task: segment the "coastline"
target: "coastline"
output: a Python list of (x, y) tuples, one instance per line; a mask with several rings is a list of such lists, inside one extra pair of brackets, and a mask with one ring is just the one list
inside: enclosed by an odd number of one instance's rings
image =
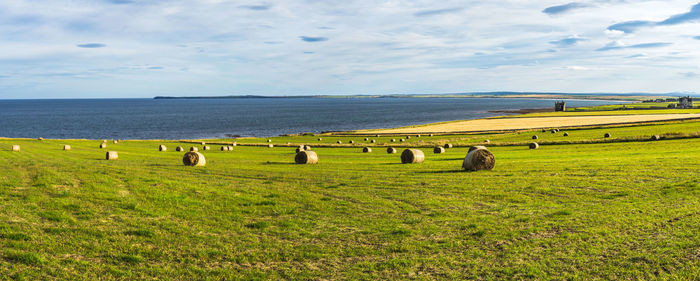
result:
[(601, 101), (611, 101), (630, 102), (661, 98), (672, 98), (677, 96), (677, 94), (671, 93), (658, 94), (650, 93), (567, 93), (523, 92), (509, 92), (478, 92), (456, 93), (424, 94), (403, 94), (381, 95), (300, 95), (296, 96), (292, 95), (236, 95), (214, 96), (156, 96), (152, 98), (156, 100), (165, 99), (250, 99), (258, 98), (265, 99), (289, 99), (312, 98), (339, 99), (376, 99), (394, 98), (398, 99), (405, 98), (489, 98), (532, 99), (557, 99), (578, 100)]

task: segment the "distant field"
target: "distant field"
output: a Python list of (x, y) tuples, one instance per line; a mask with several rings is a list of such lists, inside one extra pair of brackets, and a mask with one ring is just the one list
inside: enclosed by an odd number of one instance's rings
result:
[[(315, 279), (528, 280), (700, 280), (700, 178), (700, 138), (646, 141), (650, 135), (676, 136), (700, 134), (700, 122), (674, 121), (648, 125), (566, 130), (571, 136), (533, 131), (498, 134), (459, 134), (405, 138), (394, 136), (371, 137), (351, 136), (303, 136), (270, 138), (277, 147), (236, 146), (234, 152), (205, 151), (207, 167), (184, 167), (181, 163), (182, 153), (173, 151), (177, 144), (187, 148), (194, 144), (169, 141), (125, 141), (99, 149), (99, 140), (0, 140), (0, 279), (29, 280), (74, 279), (78, 280)], [(464, 172), (459, 168), (469, 145), (489, 138), (497, 161), (494, 171)], [(440, 155), (425, 147), (426, 163), (402, 166), (398, 154), (385, 154), (384, 146), (429, 146), (448, 142), (461, 145)], [(278, 147), (287, 144), (309, 143), (322, 159), (315, 165), (295, 165), (293, 147)], [(560, 143), (529, 151), (524, 145), (498, 146), (530, 142), (533, 134), (539, 135), (539, 143)], [(598, 142), (606, 132), (611, 133), (610, 143), (563, 144), (568, 141)], [(119, 161), (103, 161), (105, 150), (119, 151)], [(236, 143), (266, 145), (266, 139), (239, 139)], [(353, 139), (354, 147), (332, 147), (339, 139), (345, 146)], [(361, 153), (361, 147), (375, 145), (373, 153)], [(11, 144), (21, 144), (21, 152), (10, 152)], [(157, 152), (158, 144), (168, 145), (169, 152)], [(71, 144), (73, 151), (62, 151), (63, 144)], [(641, 142), (613, 142), (637, 139)], [(233, 140), (206, 140), (211, 143)]]
[(588, 111), (584, 110), (578, 111), (554, 112), (549, 112), (531, 113), (519, 115), (513, 115), (493, 117), (493, 119), (504, 118), (519, 118), (542, 117), (553, 117), (576, 116), (609, 116), (632, 115), (657, 115), (680, 114), (700, 114), (700, 109), (641, 109), (637, 110), (619, 110), (597, 111)]
[(567, 112), (541, 112), (524, 114), (493, 117), (491, 118), (518, 118), (541, 117), (583, 116), (606, 116), (629, 115), (640, 115), (675, 114), (700, 114), (700, 108), (696, 107), (692, 109), (670, 109), (666, 107), (671, 104), (677, 104), (673, 102), (667, 102), (665, 103), (632, 103), (605, 105), (588, 107), (567, 108)]
[(608, 116), (599, 114), (590, 116), (559, 116), (553, 115), (549, 117), (535, 117), (528, 115), (529, 118), (497, 118), (470, 120), (447, 122), (391, 129), (371, 130), (367, 130), (355, 131), (355, 133), (366, 134), (400, 134), (413, 133), (413, 134), (437, 132), (451, 133), (462, 132), (496, 131), (509, 130), (517, 130), (539, 128), (550, 128), (584, 126), (629, 123), (657, 121), (681, 119), (700, 118), (700, 110), (698, 113), (676, 114), (657, 114), (635, 115), (626, 115)]

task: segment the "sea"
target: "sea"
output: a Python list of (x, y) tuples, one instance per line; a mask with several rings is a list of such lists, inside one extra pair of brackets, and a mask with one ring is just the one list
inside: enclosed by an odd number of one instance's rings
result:
[[(387, 128), (455, 120), (475, 119), (507, 114), (496, 111), (553, 107), (555, 99), (499, 98), (331, 98), (300, 98), (242, 98), (220, 99), (57, 99), (35, 100), (0, 100), (0, 137), (18, 138), (87, 139), (202, 139), (245, 137), (264, 137), (307, 132), (313, 133), (365, 129)], [(568, 107), (589, 106), (620, 103), (616, 101), (584, 100), (566, 100)]]

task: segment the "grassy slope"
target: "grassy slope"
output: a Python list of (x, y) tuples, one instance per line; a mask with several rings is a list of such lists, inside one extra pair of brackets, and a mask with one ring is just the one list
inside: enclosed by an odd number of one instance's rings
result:
[[(467, 148), (455, 148), (437, 156), (426, 150), (426, 164), (398, 165), (398, 155), (387, 155), (379, 148), (367, 155), (358, 148), (315, 148), (322, 161), (317, 165), (294, 165), (292, 148), (236, 147), (235, 152), (206, 151), (208, 166), (197, 169), (180, 165), (182, 152), (157, 152), (158, 142), (127, 141), (107, 147), (120, 153), (118, 161), (105, 161), (98, 141), (0, 140), (0, 244), (0, 276), (31, 280), (51, 277), (78, 279), (129, 279), (152, 278), (169, 279), (278, 278), (455, 279), (550, 279), (700, 279), (700, 238), (696, 235), (700, 226), (700, 138), (651, 142), (545, 146), (536, 151), (520, 146), (491, 148), (497, 159), (496, 170), (470, 173), (458, 170)], [(656, 132), (698, 132), (698, 123), (684, 122), (637, 128), (638, 136)], [(601, 135), (599, 130), (572, 131), (572, 138)], [(636, 132), (628, 128), (613, 128), (613, 136)], [(9, 152), (9, 144), (21, 143), (23, 152)], [(280, 138), (273, 142), (304, 142), (308, 139)], [(65, 142), (75, 150), (67, 152), (60, 149)], [(489, 138), (517, 138), (511, 134)], [(172, 151), (176, 143), (166, 143)]]

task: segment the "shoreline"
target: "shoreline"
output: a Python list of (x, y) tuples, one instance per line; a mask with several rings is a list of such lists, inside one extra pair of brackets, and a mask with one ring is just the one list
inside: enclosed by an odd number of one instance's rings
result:
[[(483, 111), (488, 113), (492, 116), (473, 117), (467, 120), (476, 120), (490, 118), (503, 117), (533, 113), (553, 112), (553, 107), (543, 107), (541, 108), (527, 108), (513, 109), (493, 110)], [(302, 132), (290, 132), (281, 134), (261, 135), (243, 135), (232, 133), (227, 133), (213, 134), (209, 136), (198, 136), (186, 138), (187, 140), (194, 139), (198, 140), (215, 139), (228, 139), (233, 140), (247, 138), (261, 138), (278, 137), (300, 135), (308, 132), (300, 131)], [(508, 96), (504, 95), (496, 96), (471, 96), (463, 95), (458, 97), (446, 96), (441, 96), (427, 96), (422, 98), (433, 98), (437, 99), (442, 98), (487, 99), (503, 99), (558, 100), (549, 95), (529, 96)], [(611, 100), (599, 99), (602, 97), (597, 97), (593, 99), (578, 96), (574, 98), (568, 97), (564, 100), (571, 101), (595, 101), (621, 103), (627, 103), (631, 101), (627, 100)], [(329, 134), (371, 130), (382, 130), (383, 128), (366, 129), (359, 126), (359, 128), (350, 130), (319, 130), (314, 134)], [(396, 129), (408, 126), (423, 126), (448, 122), (457, 122), (465, 119), (453, 119), (451, 120), (432, 122), (421, 122), (411, 125), (403, 125), (395, 126), (389, 129)], [(50, 137), (46, 139), (67, 140), (101, 140), (105, 137), (92, 138), (80, 137), (54, 138)], [(122, 139), (146, 141), (151, 140), (159, 140), (163, 141), (168, 140), (183, 140), (178, 138), (122, 138)], [(46, 137), (39, 134), (34, 136), (14, 137), (0, 137), (6, 139), (34, 139), (40, 137)], [(296, 98), (309, 98), (307, 97), (293, 97)], [(410, 98), (412, 96), (404, 96)]]

